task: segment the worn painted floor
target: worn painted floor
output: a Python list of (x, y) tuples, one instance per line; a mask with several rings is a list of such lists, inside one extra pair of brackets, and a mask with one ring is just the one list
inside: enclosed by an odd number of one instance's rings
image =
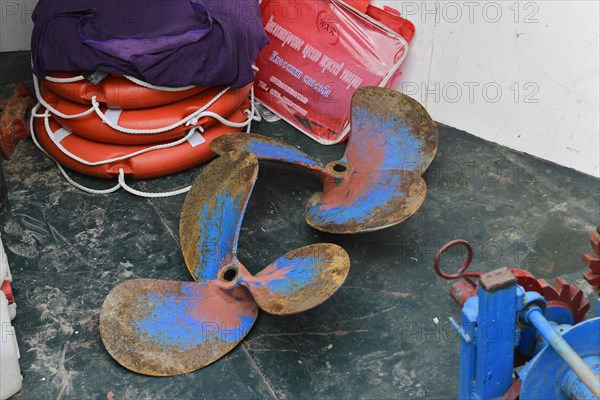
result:
[[(143, 277), (191, 281), (178, 246), (178, 214), (184, 196), (157, 200), (142, 199), (123, 192), (107, 196), (88, 195), (71, 187), (48, 160), (28, 141), (21, 142), (13, 159), (4, 165), (9, 191), (9, 211), (0, 221), (2, 235), (13, 273), (18, 315), (14, 322), (20, 346), (23, 389), (16, 399), (250, 399), (255, 398), (278, 399), (404, 399), (414, 397), (438, 399), (453, 398), (457, 392), (458, 340), (447, 322), (447, 316), (459, 316), (459, 309), (448, 295), (449, 284), (436, 277), (431, 263), (436, 250), (449, 239), (463, 238), (472, 242), (476, 250), (473, 270), (489, 270), (503, 266), (516, 266), (530, 270), (539, 278), (551, 279), (561, 274), (591, 293), (582, 278), (581, 254), (589, 251), (588, 237), (600, 220), (600, 180), (482, 141), (464, 132), (442, 126), (439, 154), (425, 177), (430, 191), (424, 207), (407, 222), (387, 230), (352, 236), (333, 236), (314, 231), (304, 222), (304, 207), (310, 195), (321, 187), (317, 179), (286, 166), (264, 162), (244, 222), (240, 244), (240, 260), (254, 273), (289, 250), (322, 240), (339, 244), (349, 252), (352, 264), (347, 283), (328, 302), (309, 312), (291, 317), (275, 317), (262, 313), (248, 337), (225, 358), (200, 371), (180, 377), (154, 378), (134, 374), (119, 366), (105, 351), (98, 333), (98, 312), (107, 293), (122, 280)], [(253, 131), (281, 138), (326, 161), (337, 159), (345, 146), (326, 147), (318, 145), (282, 123), (260, 123)], [(147, 190), (165, 190), (189, 184), (199, 169), (178, 176), (134, 184)], [(108, 187), (109, 183), (75, 176), (93, 187)], [(445, 265), (459, 264), (459, 253), (446, 259)]]

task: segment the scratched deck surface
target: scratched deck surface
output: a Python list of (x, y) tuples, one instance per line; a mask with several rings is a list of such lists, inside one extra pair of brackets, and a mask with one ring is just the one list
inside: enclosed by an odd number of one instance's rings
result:
[[(262, 313), (248, 337), (225, 358), (200, 371), (179, 377), (155, 378), (138, 375), (122, 368), (108, 355), (100, 341), (97, 318), (104, 298), (115, 285), (129, 278), (190, 280), (178, 246), (178, 219), (183, 197), (148, 201), (122, 192), (107, 197), (84, 194), (67, 185), (52, 164), (27, 141), (20, 143), (12, 161), (3, 164), (8, 182), (10, 211), (0, 219), (2, 236), (13, 273), (18, 315), (14, 322), (20, 346), (23, 390), (16, 399), (168, 399), (201, 398), (246, 399), (326, 399), (355, 398), (376, 399), (420, 397), (446, 399), (457, 393), (458, 341), (447, 323), (447, 316), (459, 316), (459, 311), (448, 295), (449, 284), (438, 279), (432, 269), (434, 252), (447, 240), (461, 237), (473, 242), (476, 253), (473, 269), (489, 270), (503, 265), (530, 269), (537, 277), (549, 279), (561, 274), (590, 292), (581, 279), (581, 254), (589, 250), (588, 237), (600, 220), (598, 180), (486, 142), (452, 128), (440, 127), (440, 146), (437, 158), (425, 176), (429, 192), (425, 204), (415, 216), (398, 226), (379, 232), (350, 236), (327, 235), (310, 229), (304, 219), (304, 208), (311, 194), (321, 188), (318, 179), (281, 164), (262, 163), (257, 184), (251, 199), (241, 233), (240, 258), (253, 274), (289, 250), (324, 240), (341, 245), (349, 252), (352, 265), (345, 286), (324, 304), (302, 315), (275, 317)], [(290, 142), (323, 161), (339, 159), (345, 146), (321, 147), (282, 123), (262, 123), (253, 129)], [(166, 190), (186, 184), (198, 173), (199, 169), (174, 177), (136, 184), (147, 190)], [(79, 180), (97, 188), (109, 184), (78, 176)], [(460, 262), (458, 254), (448, 257), (446, 265)]]

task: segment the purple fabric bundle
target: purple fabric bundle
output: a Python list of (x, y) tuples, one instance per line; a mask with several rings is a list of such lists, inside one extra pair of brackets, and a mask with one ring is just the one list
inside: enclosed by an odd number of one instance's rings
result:
[(32, 36), (33, 72), (41, 79), (51, 71), (98, 71), (130, 75), (155, 85), (177, 87), (190, 85), (205, 86), (227, 85), (242, 87), (254, 80), (252, 65), (260, 50), (269, 42), (262, 26), (258, 0), (40, 0), (32, 16), (35, 25)]

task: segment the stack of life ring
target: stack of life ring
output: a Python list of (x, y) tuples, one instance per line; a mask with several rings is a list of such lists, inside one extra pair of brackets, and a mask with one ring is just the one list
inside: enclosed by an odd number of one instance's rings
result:
[[(96, 84), (77, 73), (56, 72), (49, 75), (41, 82), (34, 76), (34, 85), (39, 103), (34, 108), (31, 119), (32, 135), (35, 144), (56, 162), (64, 176), (79, 189), (94, 193), (108, 193), (124, 188), (135, 194), (145, 195), (125, 185), (125, 177), (140, 179), (156, 178), (184, 171), (207, 161), (214, 156), (210, 149), (210, 143), (217, 137), (249, 128), (254, 116), (252, 84), (239, 89), (224, 86), (212, 87), (191, 86), (179, 88), (157, 87), (128, 76), (109, 75)], [(119, 180), (116, 187), (105, 190), (92, 190), (75, 183), (66, 173), (63, 167), (93, 177)], [(154, 196), (159, 197), (186, 192), (186, 188), (175, 192)]]

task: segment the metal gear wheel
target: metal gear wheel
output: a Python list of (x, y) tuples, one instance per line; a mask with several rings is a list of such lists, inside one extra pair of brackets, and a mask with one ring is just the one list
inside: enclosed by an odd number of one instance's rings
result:
[(593, 253), (584, 254), (582, 259), (584, 264), (591, 270), (586, 272), (583, 275), (587, 282), (591, 285), (594, 290), (596, 294), (600, 296), (600, 225), (598, 225), (595, 232), (591, 235), (590, 239), (590, 243), (593, 250)]
[(541, 286), (542, 291), (541, 293), (544, 297), (546, 299), (548, 308), (561, 307), (571, 312), (575, 323), (579, 323), (585, 319), (585, 314), (590, 310), (590, 304), (581, 289), (574, 284), (569, 284), (563, 277), (557, 277), (554, 286), (550, 285), (545, 279), (539, 279), (538, 281)]

